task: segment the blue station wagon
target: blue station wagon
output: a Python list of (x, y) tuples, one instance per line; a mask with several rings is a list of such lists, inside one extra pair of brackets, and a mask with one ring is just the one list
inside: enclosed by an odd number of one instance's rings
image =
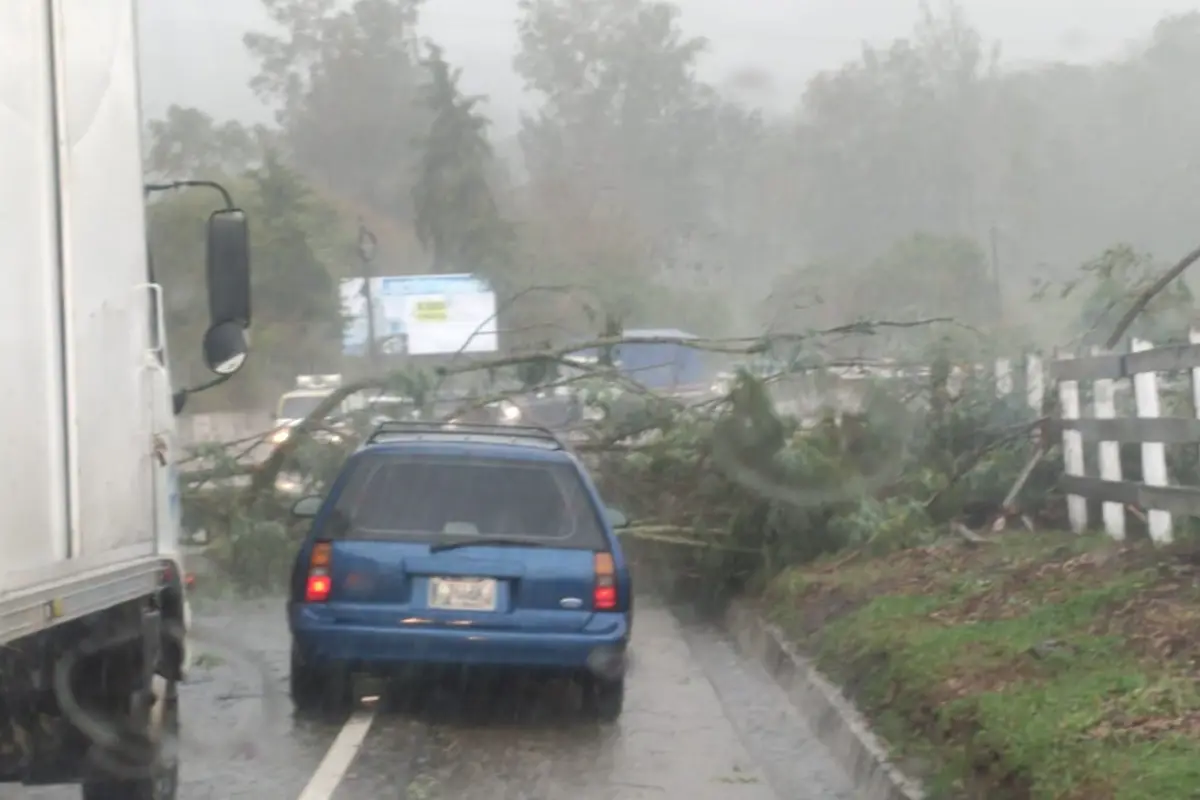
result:
[(292, 645), (290, 690), (297, 710), (312, 710), (350, 702), (350, 675), (432, 665), (529, 668), (571, 673), (581, 686), (585, 710), (603, 720), (618, 718), (623, 705), (625, 660), (632, 622), (633, 598), (629, 572), (615, 530), (626, 523), (621, 514), (605, 507), (584, 467), (552, 432), (534, 427), (387, 421), (347, 461), (327, 496), (299, 499), (292, 513), (314, 519), (297, 557), (287, 606)]

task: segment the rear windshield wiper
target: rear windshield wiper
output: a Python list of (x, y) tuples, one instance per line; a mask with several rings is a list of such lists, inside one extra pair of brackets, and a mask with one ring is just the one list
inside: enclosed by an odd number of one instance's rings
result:
[(465, 547), (480, 546), (502, 546), (525, 547), (546, 547), (550, 545), (535, 540), (512, 538), (475, 538), (449, 542), (438, 543), (430, 545), (430, 553), (436, 553)]

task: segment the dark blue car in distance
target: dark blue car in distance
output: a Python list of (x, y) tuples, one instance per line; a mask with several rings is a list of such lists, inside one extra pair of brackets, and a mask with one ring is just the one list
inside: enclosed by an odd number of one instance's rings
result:
[(299, 499), (292, 513), (314, 519), (295, 562), (288, 607), (292, 644), (290, 692), (299, 711), (349, 704), (351, 675), (440, 665), (525, 668), (570, 674), (581, 686), (585, 710), (605, 721), (617, 718), (623, 706), (625, 662), (632, 621), (633, 600), (630, 576), (615, 530), (626, 523), (621, 514), (605, 507), (583, 465), (549, 430), (529, 427), (418, 422), (386, 422), (349, 458), (326, 496)]

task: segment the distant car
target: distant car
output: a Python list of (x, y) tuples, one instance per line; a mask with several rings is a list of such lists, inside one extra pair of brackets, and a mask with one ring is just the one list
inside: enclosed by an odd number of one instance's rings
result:
[(381, 425), (347, 461), (327, 496), (301, 498), (292, 513), (314, 519), (296, 559), (287, 608), (292, 644), (290, 692), (298, 711), (348, 704), (351, 675), (363, 672), (381, 674), (427, 665), (524, 668), (569, 674), (582, 688), (585, 711), (609, 722), (620, 715), (624, 700), (624, 674), (633, 613), (633, 594), (629, 570), (615, 530), (627, 524), (622, 514), (604, 506), (582, 463), (548, 430), (528, 427), (459, 423), (391, 422)]

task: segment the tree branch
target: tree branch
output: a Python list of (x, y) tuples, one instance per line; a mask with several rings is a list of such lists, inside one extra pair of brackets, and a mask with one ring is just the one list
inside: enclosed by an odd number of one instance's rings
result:
[(1194, 263), (1200, 259), (1200, 246), (1187, 255), (1171, 269), (1166, 272), (1156, 281), (1142, 293), (1118, 323), (1105, 345), (1108, 350), (1116, 347), (1136, 319), (1146, 308), (1156, 295), (1163, 291), (1168, 285), (1178, 278)]

